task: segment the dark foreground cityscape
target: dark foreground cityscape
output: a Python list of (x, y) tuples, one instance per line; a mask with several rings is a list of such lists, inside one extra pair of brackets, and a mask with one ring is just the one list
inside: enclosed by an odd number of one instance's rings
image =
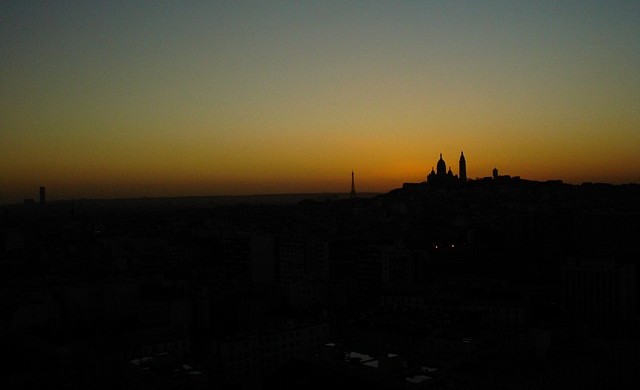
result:
[(637, 267), (640, 256), (640, 186), (591, 183), (572, 185), (557, 181), (538, 182), (500, 175), (495, 168), (491, 177), (467, 180), (465, 156), (461, 155), (456, 176), (441, 158), (423, 183), (408, 183), (386, 194), (358, 194), (353, 173), (351, 194), (109, 200), (46, 201), (45, 187), (40, 190), (40, 201), (27, 200), (22, 204), (0, 206), (0, 349), (5, 359), (0, 368), (0, 389), (283, 389), (367, 388), (372, 389), (499, 389), (636, 388), (639, 383), (639, 329), (637, 321)]

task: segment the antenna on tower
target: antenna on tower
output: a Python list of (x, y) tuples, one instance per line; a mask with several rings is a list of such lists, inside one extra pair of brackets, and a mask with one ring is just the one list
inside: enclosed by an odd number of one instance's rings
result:
[(352, 169), (351, 176), (351, 191), (350, 196), (352, 199), (356, 198), (355, 184), (354, 177), (354, 173)]

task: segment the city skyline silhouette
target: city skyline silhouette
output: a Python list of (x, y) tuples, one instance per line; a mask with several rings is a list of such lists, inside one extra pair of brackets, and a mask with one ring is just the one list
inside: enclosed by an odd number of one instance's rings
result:
[(474, 4), (361, 3), (317, 4), (310, 2), (275, 4), (256, 2), (159, 6), (145, 1), (115, 6), (92, 2), (73, 7), (26, 2), (2, 4), (2, 87), (0, 91), (0, 203), (10, 203), (33, 197), (33, 188), (49, 186), (51, 199), (258, 194), (263, 193), (344, 192), (344, 172), (358, 171), (361, 192), (387, 192), (406, 182), (419, 182), (435, 153), (453, 157), (463, 149), (473, 156), (468, 178), (484, 177), (497, 165), (505, 173), (540, 181), (638, 183), (640, 168), (637, 109), (640, 60), (638, 44), (638, 7), (634, 2), (578, 3)]
[(0, 2), (0, 352), (0, 388), (241, 390), (356, 388), (430, 390), (527, 389), (640, 389), (640, 288), (640, 5), (638, 1), (307, 1), (259, 1), (159, 2), (154, 0), (58, 2)]
[[(491, 171), (491, 175), (472, 178), (467, 177), (466, 159), (462, 150), (459, 161), (457, 174), (453, 172), (450, 165), (446, 164), (441, 153), (438, 161), (425, 176), (425, 180), (416, 182), (428, 184), (432, 179), (434, 184), (438, 182), (449, 181), (470, 182), (489, 179), (490, 178), (496, 179), (501, 177), (508, 178), (514, 177), (520, 179), (520, 175), (499, 175), (499, 170), (495, 166)], [(275, 199), (279, 196), (292, 199), (303, 199), (307, 196), (318, 196), (331, 193), (328, 191), (322, 191), (314, 193), (310, 192), (295, 192), (287, 193), (276, 190), (271, 192), (257, 193), (221, 194), (182, 194), (175, 196), (150, 194), (147, 196), (111, 197), (65, 198), (56, 200), (61, 201), (80, 199), (115, 199), (158, 198), (171, 198), (182, 197), (186, 198), (209, 197), (246, 199), (252, 197), (255, 199), (260, 199), (260, 197), (271, 197)], [(351, 174), (350, 188), (349, 191), (340, 191), (330, 192), (334, 195), (343, 194), (347, 194), (352, 198), (358, 197), (355, 188), (355, 173), (352, 169)], [(405, 185), (411, 182), (405, 182), (400, 185), (389, 190), (380, 192), (368, 191), (362, 192), (368, 197), (386, 193), (392, 191)], [(45, 204), (45, 186), (39, 186), (39, 203)], [(14, 201), (13, 203), (26, 202), (34, 202), (33, 198), (26, 197), (22, 199)], [(551, 179), (541, 180), (542, 182), (547, 181), (565, 182), (561, 179)], [(614, 184), (607, 182), (596, 182), (596, 184)], [(593, 182), (584, 182), (578, 184), (593, 184)], [(628, 185), (637, 183), (619, 183)], [(436, 164), (438, 167), (437, 174), (435, 168)], [(522, 178), (528, 180), (528, 178)]]
[(434, 169), (419, 182), (408, 182), (385, 194), (359, 193), (356, 172), (352, 171), (350, 193), (227, 197), (49, 200), (49, 187), (40, 187), (40, 200), (0, 206), (0, 347), (11, 360), (0, 369), (0, 384), (9, 390), (47, 385), (70, 388), (137, 389), (152, 382), (156, 388), (234, 389), (299, 387), (314, 388), (338, 387), (471, 389), (500, 387), (565, 388), (638, 387), (638, 273), (640, 217), (640, 184), (618, 185), (599, 183), (568, 184), (558, 180), (536, 181), (504, 174), (495, 167), (490, 177), (465, 180), (462, 174), (473, 156), (461, 153), (457, 175), (447, 165), (444, 153), (434, 160)]

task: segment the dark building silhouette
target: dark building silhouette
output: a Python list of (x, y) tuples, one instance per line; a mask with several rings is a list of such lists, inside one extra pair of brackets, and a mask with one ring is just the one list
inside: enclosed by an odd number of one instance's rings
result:
[[(437, 163), (435, 172), (433, 168), (427, 177), (427, 182), (432, 184), (445, 185), (451, 185), (459, 181), (458, 176), (454, 175), (450, 167), (447, 171), (447, 166), (445, 162), (442, 157), (440, 153), (440, 157)], [(466, 180), (466, 162), (463, 155), (461, 157), (460, 163), (461, 175), (464, 169), (464, 180)]]
[(41, 186), (39, 190), (39, 200), (40, 204), (44, 204), (46, 202), (46, 198), (45, 187), (43, 186)]
[(466, 161), (463, 152), (461, 152), (461, 155), (459, 161), (459, 179), (462, 181), (466, 181), (467, 177), (466, 172)]
[(437, 174), (438, 176), (442, 176), (446, 175), (446, 164), (442, 157), (442, 154), (440, 154), (440, 158), (437, 163)]

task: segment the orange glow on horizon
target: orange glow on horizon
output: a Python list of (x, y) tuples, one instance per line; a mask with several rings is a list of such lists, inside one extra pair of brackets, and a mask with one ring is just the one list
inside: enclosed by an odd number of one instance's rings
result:
[(377, 3), (299, 4), (294, 7), (268, 2), (213, 2), (167, 6), (129, 3), (116, 7), (97, 1), (75, 7), (14, 2), (3, 7), (2, 20), (7, 33), (0, 36), (0, 47), (11, 55), (1, 56), (0, 120), (0, 204), (34, 197), (41, 184), (48, 188), (48, 199), (350, 191), (350, 171), (355, 170), (357, 191), (386, 192), (408, 182), (423, 181), (441, 154), (456, 175), (460, 151), (465, 150), (468, 178), (488, 177), (495, 166), (501, 173), (533, 180), (595, 181), (619, 183), (640, 182), (640, 59), (638, 11), (631, 3), (581, 5), (567, 2), (473, 2), (462, 7), (446, 2)]

